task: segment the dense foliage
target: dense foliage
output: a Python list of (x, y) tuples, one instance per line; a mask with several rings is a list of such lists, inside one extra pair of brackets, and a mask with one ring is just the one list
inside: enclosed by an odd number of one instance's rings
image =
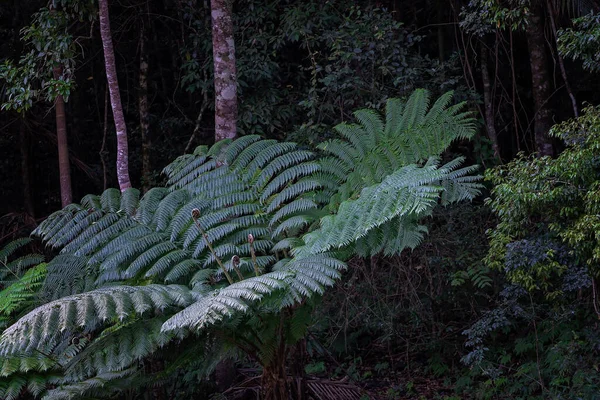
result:
[[(328, 392), (359, 399), (595, 399), (600, 391), (598, 368), (600, 303), (598, 289), (599, 231), (600, 71), (599, 0), (560, 1), (524, 0), (356, 0), (212, 0), (30, 0), (0, 2), (0, 157), (2, 200), (0, 204), (0, 398), (18, 400), (79, 398), (176, 399), (203, 398), (316, 398)], [(236, 84), (236, 113), (221, 114), (215, 80)], [(214, 37), (235, 49), (235, 73), (219, 70)], [(125, 171), (137, 189), (113, 190)], [(231, 135), (221, 135), (220, 115), (238, 115), (227, 120)], [(216, 28), (224, 19), (232, 21), (225, 39)], [(106, 62), (108, 37), (112, 39), (113, 64)], [(228, 18), (212, 18), (218, 3)]]

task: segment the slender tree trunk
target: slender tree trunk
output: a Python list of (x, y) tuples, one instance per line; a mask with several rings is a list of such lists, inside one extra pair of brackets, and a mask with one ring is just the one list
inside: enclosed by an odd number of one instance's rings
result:
[[(55, 112), (57, 139), (60, 181), (61, 203), (63, 208), (72, 203), (71, 172), (70, 173), (69, 152), (67, 134), (65, 111), (65, 105), (63, 96), (58, 95), (55, 100)], [(62, 74), (62, 69), (59, 65), (53, 68), (54, 79), (59, 79)]]
[(548, 135), (549, 130), (553, 124), (552, 117), (552, 111), (549, 103), (552, 95), (551, 78), (549, 67), (549, 61), (546, 53), (543, 16), (543, 9), (537, 1), (532, 7), (532, 13), (528, 21), (526, 33), (529, 51), (530, 63), (532, 78), (532, 91), (535, 115), (534, 120), (534, 131), (536, 150), (540, 156), (553, 155), (553, 150), (552, 143)]
[[(232, 0), (210, 0), (211, 11), (214, 75), (215, 101), (215, 142), (229, 138), (235, 138), (237, 134), (237, 84), (235, 60), (235, 52), (232, 15)], [(235, 365), (232, 360), (228, 359), (220, 362), (216, 367), (215, 373), (221, 389), (233, 382), (235, 377)], [(203, 111), (201, 108), (200, 119)]]
[(212, 37), (213, 45), (214, 71), (215, 103), (215, 141), (230, 138), (235, 138), (237, 134), (237, 84), (235, 60), (235, 52), (232, 17), (232, 0), (211, 0)]
[(117, 140), (117, 176), (121, 192), (131, 187), (129, 175), (127, 131), (120, 95), (116, 69), (115, 59), (110, 26), (109, 14), (107, 0), (99, 0), (99, 10), (100, 30), (104, 53), (106, 73), (110, 94), (111, 103), (116, 130)]
[(30, 143), (29, 136), (29, 132), (23, 118), (20, 122), (20, 141), (21, 163), (21, 172), (23, 187), (23, 195), (25, 212), (35, 219), (32, 187), (31, 182), (29, 148)]
[[(560, 53), (561, 52), (556, 51), (556, 56), (560, 69), (563, 80), (565, 84), (565, 88), (568, 94), (571, 101), (575, 117), (579, 117), (579, 113), (576, 99), (569, 82), (564, 64), (564, 61)], [(554, 8), (551, 1), (547, 0), (546, 3), (548, 11), (549, 20), (555, 42), (558, 38), (557, 30), (554, 17), (555, 15)]]
[(148, 61), (146, 45), (147, 45), (147, 38), (143, 24), (140, 30), (140, 55), (139, 78), (139, 107), (140, 127), (142, 143), (142, 184), (144, 193), (150, 189), (151, 160), (150, 154), (151, 150), (151, 141), (149, 129), (148, 89)]
[(491, 89), (491, 82), (488, 67), (488, 51), (482, 42), (480, 47), (481, 59), (481, 70), (483, 87), (484, 97), (485, 120), (487, 133), (492, 145), (495, 157), (500, 161), (500, 148), (499, 146), (497, 132), (495, 128), (495, 120), (493, 108)]

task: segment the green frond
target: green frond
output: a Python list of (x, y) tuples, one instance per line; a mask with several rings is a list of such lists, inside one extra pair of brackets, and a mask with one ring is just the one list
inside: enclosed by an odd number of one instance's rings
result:
[(188, 276), (193, 272), (199, 269), (199, 261), (194, 259), (186, 259), (174, 265), (166, 275), (164, 279), (166, 283), (170, 283), (168, 284), (179, 282), (181, 278)]
[[(356, 124), (340, 123), (334, 127), (334, 130), (343, 136), (351, 145), (354, 152), (354, 157), (364, 157), (367, 152), (375, 146), (376, 138), (368, 133), (363, 126)], [(369, 110), (362, 110), (365, 112), (372, 112)]]
[(301, 150), (295, 150), (282, 155), (276, 158), (272, 161), (262, 170), (260, 174), (254, 182), (255, 187), (261, 188), (275, 176), (283, 170), (290, 166), (310, 160), (315, 157), (313, 152)]
[(209, 148), (207, 155), (207, 156), (219, 159), (222, 153), (224, 149), (228, 148), (233, 141), (232, 139), (228, 138), (219, 141)]
[(104, 397), (124, 389), (119, 387), (115, 382), (127, 378), (139, 370), (136, 368), (131, 368), (126, 370), (111, 372), (107, 372), (79, 382), (66, 384), (60, 384), (54, 389), (49, 390), (42, 398), (42, 400), (75, 400), (84, 398), (88, 398), (88, 395), (92, 398)]
[[(84, 208), (92, 210), (102, 210), (102, 204), (100, 198), (100, 196), (89, 194), (85, 196), (81, 199), (81, 204)], [(62, 210), (66, 211), (68, 210), (64, 209)]]
[(5, 286), (0, 292), (0, 316), (7, 317), (18, 311), (25, 310), (35, 304), (37, 294), (41, 287), (46, 276), (47, 271), (45, 262), (29, 269), (17, 280)]
[(120, 210), (124, 211), (128, 215), (133, 217), (136, 214), (140, 199), (140, 190), (133, 188), (129, 188), (121, 193), (121, 199)]
[[(214, 160), (210, 160), (204, 156), (199, 156), (193, 157), (194, 156), (188, 158), (186, 164), (181, 168), (170, 173), (166, 173), (168, 177), (167, 185), (174, 189), (180, 189), (188, 185), (200, 176), (216, 168), (216, 163)], [(167, 171), (166, 167), (164, 171)]]
[(253, 158), (246, 168), (245, 172), (248, 179), (252, 179), (258, 171), (264, 167), (268, 163), (280, 156), (284, 154), (289, 153), (296, 149), (296, 143), (284, 142), (282, 143), (274, 143), (260, 150)]
[(371, 149), (376, 141), (380, 141), (384, 139), (384, 131), (385, 127), (383, 122), (379, 113), (373, 110), (366, 109), (362, 109), (353, 113), (355, 117), (364, 128), (364, 131), (367, 136), (367, 140), (371, 141)]
[(263, 296), (283, 287), (283, 279), (286, 275), (279, 273), (270, 273), (256, 277), (249, 278), (208, 294), (195, 303), (176, 314), (164, 323), (161, 330), (167, 332), (183, 329), (200, 330), (205, 327), (219, 322), (226, 318), (239, 313), (245, 313), (248, 309), (250, 303), (260, 300)]
[(193, 259), (191, 254), (189, 251), (181, 250), (175, 247), (171, 252), (161, 252), (162, 256), (156, 260), (152, 266), (148, 269), (144, 275), (147, 278), (156, 276), (157, 277), (161, 277), (171, 272), (181, 263), (187, 260), (196, 263), (199, 261)]
[(352, 243), (365, 235), (371, 230), (398, 216), (421, 213), (434, 207), (442, 188), (434, 184), (441, 180), (444, 173), (433, 166), (419, 168), (413, 165), (405, 167), (387, 177), (382, 183), (363, 189), (358, 199), (345, 201), (340, 206), (337, 215), (322, 217), (320, 228), (304, 236), (307, 247), (298, 254), (303, 254), (305, 250), (310, 254), (315, 254)]
[(278, 143), (276, 140), (270, 139), (272, 140), (262, 140), (255, 142), (251, 144), (241, 151), (237, 157), (231, 162), (231, 166), (232, 170), (237, 171), (242, 171), (248, 167), (249, 163), (253, 161), (257, 156), (261, 152), (266, 150), (270, 148), (274, 145)]
[(139, 205), (136, 216), (137, 220), (144, 224), (149, 225), (153, 219), (155, 211), (156, 211), (162, 199), (170, 193), (167, 188), (151, 188), (142, 198)]
[(171, 241), (175, 241), (182, 240), (186, 234), (192, 227), (194, 225), (191, 216), (192, 210), (198, 209), (202, 215), (211, 207), (212, 203), (211, 201), (204, 199), (196, 199), (198, 198), (192, 200), (180, 209), (173, 217), (169, 228)]
[(122, 248), (105, 259), (100, 266), (101, 275), (98, 279), (98, 283), (103, 283), (116, 280), (121, 279), (121, 274), (123, 267), (134, 261), (137, 257), (154, 246), (168, 241), (168, 239), (164, 233), (154, 232), (139, 238), (129, 243), (129, 245)]
[(313, 201), (309, 199), (299, 198), (282, 207), (277, 211), (271, 219), (269, 223), (270, 226), (274, 226), (278, 222), (285, 218), (297, 213), (306, 211), (318, 208), (318, 205)]
[(387, 138), (396, 137), (400, 135), (399, 129), (403, 117), (404, 107), (404, 103), (401, 99), (393, 98), (389, 98), (386, 103), (386, 123), (384, 133)]
[(109, 212), (115, 213), (120, 210), (121, 200), (121, 193), (118, 189), (114, 188), (110, 188), (105, 190), (100, 197), (100, 202), (103, 212)]
[(108, 214), (99, 220), (89, 228), (83, 232), (76, 238), (64, 247), (63, 252), (67, 253), (72, 252), (76, 255), (90, 255), (99, 250), (122, 232), (127, 230), (135, 225), (134, 221), (126, 217), (120, 217), (116, 214)]
[(86, 331), (93, 331), (111, 321), (122, 321), (133, 315), (155, 315), (170, 307), (185, 307), (194, 301), (195, 295), (185, 287), (179, 286), (148, 285), (135, 287), (131, 286), (120, 286), (98, 289), (88, 292), (62, 298), (45, 304), (33, 310), (4, 331), (0, 337), (0, 354), (7, 356), (40, 349), (57, 341), (62, 332), (73, 332), (84, 327)]
[[(130, 263), (128, 267), (121, 274), (122, 279), (130, 279), (135, 277), (141, 272), (145, 272), (152, 268), (157, 260), (167, 254), (178, 249), (178, 247), (168, 240), (155, 245), (152, 247), (146, 250)], [(188, 252), (183, 252), (183, 254), (188, 255)]]
[(164, 231), (170, 223), (172, 219), (179, 209), (185, 205), (189, 201), (191, 196), (187, 190), (178, 190), (170, 193), (161, 200), (154, 215), (153, 223), (156, 227), (156, 231)]
[(306, 176), (311, 176), (321, 169), (317, 162), (311, 161), (295, 165), (284, 170), (276, 175), (264, 188), (261, 195), (260, 200), (264, 204), (268, 199), (279, 191), (288, 184)]
[(286, 232), (294, 232), (300, 230), (313, 222), (315, 219), (305, 215), (297, 215), (299, 216), (294, 216), (287, 219), (278, 225), (274, 231), (273, 230), (272, 237), (274, 238), (279, 236)]
[(260, 136), (256, 135), (246, 135), (232, 142), (227, 147), (225, 151), (224, 157), (228, 165), (232, 165), (239, 155), (252, 144), (262, 140)]
[(423, 123), (430, 100), (430, 95), (429, 91), (422, 89), (416, 89), (409, 97), (404, 107), (403, 117), (400, 123), (399, 128), (401, 132), (406, 132), (418, 127)]
[(117, 236), (110, 241), (106, 243), (102, 249), (100, 249), (91, 256), (89, 260), (89, 264), (100, 264), (106, 260), (110, 256), (116, 253), (125, 247), (130, 245), (130, 243), (154, 233), (150, 228), (144, 225), (135, 225), (128, 229), (125, 229)]
[(6, 263), (9, 257), (10, 257), (17, 251), (32, 242), (32, 239), (26, 237), (24, 238), (18, 238), (6, 244), (0, 251), (0, 262)]
[(69, 360), (65, 368), (65, 380), (73, 382), (81, 381), (99, 374), (125, 370), (167, 344), (176, 336), (168, 334), (159, 331), (167, 317), (160, 316), (148, 320), (146, 319), (120, 324), (105, 330), (82, 351)]
[(40, 296), (46, 300), (54, 300), (61, 297), (78, 293), (88, 288), (92, 285), (96, 274), (92, 274), (87, 265), (88, 258), (79, 256), (70, 253), (58, 255), (49, 262), (46, 267), (47, 273)]
[(47, 245), (56, 248), (63, 247), (70, 242), (84, 230), (101, 217), (104, 213), (101, 211), (97, 211), (90, 213), (87, 209), (77, 211), (73, 216), (65, 215), (66, 219), (63, 221), (61, 218), (61, 222), (66, 222), (56, 229), (49, 230), (41, 229), (36, 230), (33, 234), (40, 236), (45, 240)]

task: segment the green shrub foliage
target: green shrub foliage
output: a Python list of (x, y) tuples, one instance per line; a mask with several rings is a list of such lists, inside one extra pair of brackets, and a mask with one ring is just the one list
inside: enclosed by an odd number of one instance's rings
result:
[(480, 397), (493, 396), (516, 398), (596, 398), (600, 385), (597, 372), (598, 342), (597, 320), (600, 315), (597, 290), (598, 262), (600, 256), (598, 192), (600, 165), (598, 161), (600, 146), (600, 108), (587, 108), (584, 116), (555, 126), (552, 133), (566, 142), (567, 148), (557, 157), (521, 157), (504, 166), (488, 171), (486, 177), (495, 185), (489, 203), (499, 219), (499, 223), (490, 233), (490, 248), (487, 258), (488, 265), (502, 272), (508, 281), (500, 296), (497, 307), (487, 312), (465, 332), (470, 353), (462, 359), (485, 376), (479, 392)]

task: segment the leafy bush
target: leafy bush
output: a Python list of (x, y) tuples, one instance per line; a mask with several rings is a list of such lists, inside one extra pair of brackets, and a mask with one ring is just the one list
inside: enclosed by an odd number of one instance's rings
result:
[(487, 172), (486, 177), (495, 185), (489, 203), (499, 219), (498, 225), (490, 231), (490, 248), (486, 261), (490, 267), (503, 272), (508, 282), (495, 309), (488, 311), (465, 332), (471, 352), (462, 359), (469, 365), (476, 367), (485, 378), (479, 387), (481, 397), (504, 396), (515, 398), (592, 398), (600, 389), (600, 382), (594, 372), (599, 349), (597, 339), (599, 333), (596, 322), (600, 316), (597, 292), (598, 260), (600, 256), (598, 199), (599, 173), (598, 151), (600, 147), (600, 108), (589, 107), (583, 117), (554, 126), (553, 134), (566, 142), (567, 148), (556, 158), (521, 157), (504, 166)]

